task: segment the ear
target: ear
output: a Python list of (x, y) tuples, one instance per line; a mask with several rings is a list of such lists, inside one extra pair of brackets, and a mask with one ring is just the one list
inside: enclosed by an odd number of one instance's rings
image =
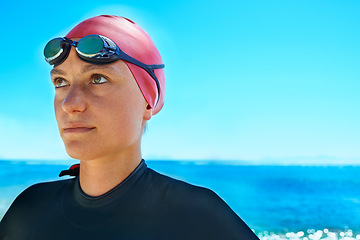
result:
[(144, 120), (148, 121), (149, 120), (151, 119), (153, 110), (149, 104), (148, 103), (144, 112)]

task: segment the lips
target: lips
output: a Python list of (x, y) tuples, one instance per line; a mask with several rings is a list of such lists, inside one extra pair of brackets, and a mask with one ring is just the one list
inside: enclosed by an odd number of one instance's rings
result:
[(63, 126), (63, 131), (65, 134), (72, 133), (84, 133), (89, 132), (95, 129), (95, 127), (94, 126), (82, 123), (68, 123)]

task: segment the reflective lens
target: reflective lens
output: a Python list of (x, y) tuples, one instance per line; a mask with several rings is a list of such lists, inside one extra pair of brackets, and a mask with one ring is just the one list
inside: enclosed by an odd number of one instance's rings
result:
[(77, 47), (78, 52), (88, 57), (91, 57), (97, 55), (97, 54), (102, 52), (104, 45), (104, 41), (97, 35), (89, 35), (79, 40)]
[(45, 46), (44, 51), (44, 55), (46, 59), (47, 63), (48, 62), (58, 57), (63, 51), (63, 50), (61, 46), (61, 42), (64, 40), (61, 38), (56, 38), (52, 40)]

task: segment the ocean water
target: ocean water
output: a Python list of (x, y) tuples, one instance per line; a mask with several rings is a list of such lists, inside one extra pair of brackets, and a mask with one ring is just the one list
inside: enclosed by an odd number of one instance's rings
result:
[[(147, 161), (148, 166), (160, 172), (185, 181), (212, 189), (228, 203), (231, 207), (255, 232), (262, 239), (300, 239), (304, 240), (313, 239), (360, 239), (360, 166), (263, 166), (237, 165), (230, 162), (210, 162), (204, 163), (184, 161)], [(28, 186), (37, 182), (45, 181), (58, 180), (58, 173), (69, 166), (60, 164), (55, 165), (21, 161), (0, 161), (0, 219), (15, 197)]]

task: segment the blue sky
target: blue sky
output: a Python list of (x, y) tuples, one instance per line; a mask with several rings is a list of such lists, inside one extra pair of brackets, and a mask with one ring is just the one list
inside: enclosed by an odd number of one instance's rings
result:
[(0, 62), (1, 75), (0, 102), (0, 159), (68, 159), (57, 130), (53, 108), (54, 91), (49, 78), (50, 67), (43, 61), (42, 50), (49, 39), (64, 35), (81, 20), (100, 14), (112, 14), (128, 17), (144, 28), (152, 37), (164, 59), (167, 82), (165, 104), (162, 111), (151, 119), (143, 141), (143, 156), (147, 159), (222, 159), (229, 160), (301, 162), (308, 163), (325, 162), (360, 162), (360, 106), (360, 14), (360, 2), (356, 0), (337, 1), (331, 0), (308, 0), (194, 1), (77, 1), (71, 4), (40, 0), (35, 3), (27, 1), (9, 1), (2, 4), (0, 40), (4, 52)]

